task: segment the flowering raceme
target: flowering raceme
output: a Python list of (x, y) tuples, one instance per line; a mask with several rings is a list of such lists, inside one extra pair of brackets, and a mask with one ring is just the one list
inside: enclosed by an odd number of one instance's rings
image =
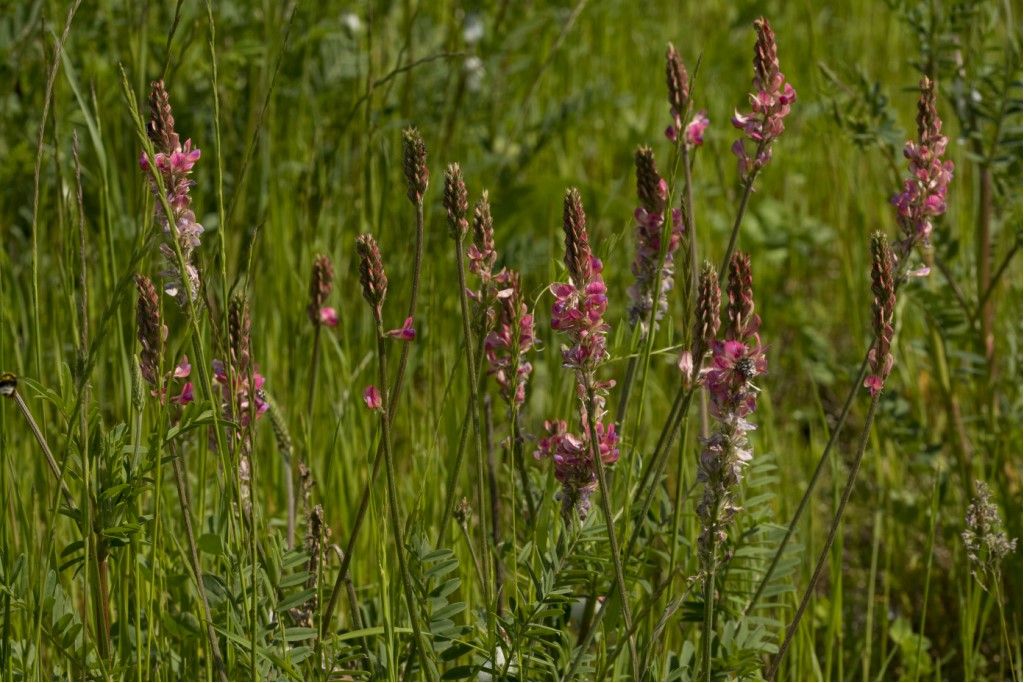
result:
[[(658, 278), (658, 268), (666, 207), (668, 199), (668, 184), (657, 172), (652, 149), (642, 146), (635, 154), (637, 193), (640, 204), (634, 214), (636, 222), (635, 234), (636, 252), (631, 268), (635, 281), (628, 291), (631, 302), (629, 309), (629, 321), (632, 326), (640, 325), (642, 334), (647, 334), (647, 321), (653, 304), (655, 282)], [(672, 290), (674, 270), (673, 257), (680, 244), (684, 231), (681, 210), (672, 208), (672, 225), (661, 268), (660, 289), (655, 320), (661, 320), (668, 309), (668, 293)]]
[(519, 275), (516, 271), (504, 269), (493, 278), (501, 289), (496, 294), (499, 304), (495, 328), (485, 337), (484, 348), (490, 374), (494, 376), (506, 401), (520, 406), (525, 402), (527, 382), (532, 371), (532, 364), (524, 360), (525, 355), (534, 345), (534, 319), (523, 300)]
[(571, 344), (562, 348), (563, 366), (575, 370), (577, 394), (580, 400), (580, 416), (584, 431), (582, 437), (569, 433), (566, 422), (560, 420), (545, 422), (548, 436), (540, 440), (534, 458), (550, 457), (554, 462), (556, 479), (562, 484), (563, 517), (568, 521), (573, 513), (584, 519), (589, 509), (589, 498), (597, 486), (598, 481), (590, 448), (588, 425), (592, 416), (601, 459), (606, 464), (613, 464), (619, 458), (618, 437), (614, 423), (604, 424), (605, 395), (614, 382), (598, 382), (594, 374), (598, 366), (607, 356), (606, 335), (609, 326), (602, 320), (607, 304), (606, 287), (601, 274), (602, 262), (593, 255), (586, 228), (586, 218), (578, 190), (572, 188), (566, 193), (563, 216), (563, 228), (565, 235), (565, 262), (570, 278), (569, 282), (552, 284), (549, 289), (556, 298), (552, 308), (552, 328), (565, 334)]
[(753, 143), (754, 152), (752, 157), (743, 139), (738, 139), (731, 148), (738, 159), (740, 177), (747, 181), (771, 161), (771, 143), (784, 132), (784, 119), (790, 112), (791, 105), (796, 99), (796, 93), (792, 85), (786, 82), (779, 65), (775, 35), (768, 21), (762, 17), (754, 22), (758, 38), (755, 45), (753, 91), (749, 96), (752, 111), (746, 113), (736, 112), (732, 120), (733, 125), (743, 131), (746, 138)]
[(954, 165), (952, 161), (942, 159), (949, 139), (941, 133), (942, 123), (936, 108), (936, 95), (934, 83), (926, 77), (921, 80), (917, 119), (918, 137), (916, 141), (907, 141), (903, 154), (908, 160), (910, 175), (904, 182), (903, 190), (891, 199), (896, 209), (899, 224), (906, 238), (905, 249), (908, 253), (911, 247), (918, 243), (928, 244), (933, 227), (932, 219), (945, 213), (947, 189), (953, 175)]
[[(168, 268), (160, 274), (165, 278), (164, 291), (183, 305), (196, 296), (199, 288), (199, 274), (192, 261), (194, 251), (200, 244), (200, 236), (205, 229), (197, 221), (191, 206), (190, 189), (194, 182), (189, 177), (202, 152), (188, 140), (182, 145), (174, 127), (174, 120), (167, 92), (162, 81), (154, 81), (149, 99), (151, 114), (147, 129), (155, 151), (152, 161), (154, 174), (159, 174), (172, 215), (168, 218), (160, 197), (160, 186), (152, 173), (149, 178), (151, 190), (157, 198), (155, 214), (167, 240), (159, 247), (168, 263)], [(150, 160), (144, 152), (139, 161), (143, 171), (150, 172)], [(180, 271), (175, 242), (180, 250), (185, 269), (184, 276)], [(186, 294), (183, 282), (188, 284), (190, 294)]]
[(743, 468), (752, 458), (747, 433), (755, 428), (746, 418), (756, 409), (757, 390), (752, 381), (766, 372), (766, 360), (759, 336), (760, 318), (754, 312), (749, 255), (736, 252), (730, 261), (729, 276), (727, 322), (724, 339), (715, 341), (712, 346), (712, 364), (702, 377), (710, 398), (710, 410), (719, 426), (704, 442), (698, 465), (698, 480), (704, 483), (704, 493), (696, 511), (702, 522), (702, 532), (699, 538), (700, 551), (706, 566), (714, 562), (714, 546), (725, 540), (727, 525), (739, 509), (733, 501), (734, 489), (741, 482)]

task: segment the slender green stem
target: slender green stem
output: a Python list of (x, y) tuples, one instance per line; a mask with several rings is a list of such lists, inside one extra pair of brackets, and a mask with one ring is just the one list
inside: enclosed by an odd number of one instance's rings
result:
[(406, 601), (414, 637), (414, 648), (417, 650), (423, 675), (432, 679), (437, 677), (431, 662), (427, 655), (429, 651), (421, 629), (420, 616), (406, 556), (403, 528), (401, 524), (396, 482), (397, 478), (391, 444), (389, 406), (387, 391), (387, 374), (386, 351), (387, 339), (377, 312), (377, 343), (379, 372), (378, 379), (383, 392), (380, 420), (381, 440), (383, 444), (387, 487), (387, 509)]
[(171, 455), (178, 495), (192, 566), (196, 587), (203, 609), (203, 619), (212, 658), (220, 680), (224, 681), (228, 680), (227, 674), (222, 656), (219, 647), (217, 634), (214, 627), (203, 575), (202, 566), (192, 522), (185, 470), (182, 457), (179, 453)]
[(870, 433), (881, 395), (880, 393), (874, 396), (869, 407), (864, 426), (860, 435), (856, 453), (837, 509), (834, 515), (825, 544), (819, 556), (817, 564), (796, 612), (787, 629), (785, 637), (779, 651), (772, 661), (766, 674), (766, 680), (774, 680), (782, 660), (787, 652), (800, 621), (809, 603), (827, 560), (842, 520), (843, 514), (851, 496)]
[(722, 282), (726, 275), (731, 257), (737, 242), (742, 222), (752, 191), (754, 182), (758, 174), (756, 171), (751, 173), (745, 181), (744, 184), (738, 209), (730, 235), (729, 241), (719, 271), (719, 281)]
[(755, 608), (770, 580), (809, 502), (840, 433), (844, 427), (853, 403), (861, 388), (861, 384), (867, 372), (869, 357), (866, 353), (827, 443), (819, 459), (783, 537), (745, 610), (745, 615), (750, 615)]
[[(744, 614), (749, 615), (756, 606), (786, 548), (807, 505), (839, 435), (844, 428), (854, 401), (860, 391), (868, 369), (870, 349), (874, 344), (875, 336), (870, 344), (845, 400), (837, 421), (830, 434), (829, 439), (819, 459), (791, 521), (756, 590), (745, 610)], [(903, 252), (895, 270), (902, 275), (895, 280), (895, 291), (897, 295), (903, 281), (910, 252)]]
[[(620, 600), (620, 607), (624, 625), (628, 632), (632, 630), (632, 620), (629, 604), (629, 593), (626, 588), (625, 577), (615, 530), (614, 516), (611, 505), (611, 498), (603, 461), (601, 455), (595, 415), (597, 407), (592, 377), (586, 377), (587, 412), (590, 448), (599, 483), (601, 506), (605, 519)], [(628, 637), (634, 680), (639, 680), (639, 661), (637, 653), (635, 634)]]
[[(680, 386), (668, 419), (664, 425), (658, 441), (658, 445), (653, 453), (639, 485), (632, 490), (636, 492), (654, 488), (644, 483), (657, 470), (659, 478), (662, 469), (655, 466), (661, 459), (659, 455), (669, 448), (679, 425), (688, 411), (693, 391)], [(589, 629), (581, 639), (575, 656), (562, 680), (569, 680), (573, 678), (583, 658), (591, 643), (612, 599), (619, 589), (617, 579), (611, 586), (604, 601), (594, 617)], [(641, 526), (640, 522), (646, 514), (655, 497), (652, 490), (648, 494), (634, 516), (637, 520), (626, 548), (625, 557), (631, 557), (635, 544), (639, 537)]]
[(928, 559), (927, 563), (921, 617), (918, 628), (918, 636), (916, 649), (913, 681), (919, 681), (920, 662), (926, 622), (932, 572), (936, 531), (939, 521), (937, 516), (938, 508), (939, 472), (936, 471), (933, 486), (931, 505), (929, 509), (930, 517), (928, 549)]
[(476, 363), (476, 352), (466, 284), (464, 257), (464, 235), (460, 232), (455, 235), (455, 253), (459, 287), (459, 298), (462, 317), (463, 333), (467, 357), (467, 367), (471, 406), (470, 413), (475, 440), (477, 459), (479, 513), (481, 526), (485, 527), (486, 511), (483, 504), (486, 499), (483, 487), (483, 466), (484, 450), (482, 440), (482, 430), (479, 409), (478, 369)]
[[(348, 579), (348, 574), (355, 547), (368, 509), (371, 492), (376, 481), (383, 459), (384, 447), (382, 439), (378, 444), (370, 476), (364, 485), (350, 535), (341, 559), (341, 564), (326, 610), (322, 613), (320, 629), (322, 638), (329, 629), (343, 587)], [(416, 317), (421, 274), (424, 237), (424, 211), (422, 199), (416, 205), (416, 242), (415, 246), (413, 276), (408, 308), (408, 317)], [(402, 390), (411, 344), (405, 343), (402, 348), (396, 373), (387, 405), (391, 420), (397, 414), (398, 402)], [(352, 604), (353, 611), (358, 611), (358, 605)]]
[(720, 500), (715, 500), (709, 527), (710, 546), (708, 550), (707, 566), (705, 570), (704, 591), (704, 628), (702, 636), (702, 661), (704, 680), (711, 681), (712, 667), (712, 648), (715, 606), (715, 585), (717, 560), (716, 555), (717, 549), (716, 530)]

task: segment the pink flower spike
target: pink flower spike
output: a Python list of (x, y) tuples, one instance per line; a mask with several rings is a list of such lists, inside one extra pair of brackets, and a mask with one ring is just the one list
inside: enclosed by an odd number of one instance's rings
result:
[(186, 382), (182, 389), (181, 393), (176, 397), (175, 396), (172, 400), (179, 405), (187, 405), (192, 402), (194, 398), (193, 385), (191, 382)]
[(382, 399), (379, 391), (375, 385), (368, 385), (363, 393), (363, 399), (368, 408), (372, 410), (380, 410), (382, 407)]
[(179, 363), (175, 368), (173, 372), (173, 377), (176, 379), (181, 379), (190, 376), (191, 366), (186, 355), (182, 357)]
[(413, 341), (416, 337), (416, 332), (413, 326), (413, 318), (408, 316), (405, 320), (401, 328), (388, 331), (386, 334), (391, 337), (397, 338), (403, 341)]
[(884, 384), (884, 380), (878, 375), (870, 375), (865, 378), (863, 385), (869, 392), (872, 397), (877, 396), (882, 391)]
[(336, 309), (332, 307), (322, 307), (319, 312), (319, 319), (321, 324), (333, 328), (337, 326), (339, 322), (339, 318)]

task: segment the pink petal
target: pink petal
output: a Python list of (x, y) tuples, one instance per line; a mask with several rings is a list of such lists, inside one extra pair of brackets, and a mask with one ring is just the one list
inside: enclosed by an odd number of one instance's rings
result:
[(338, 314), (333, 307), (322, 307), (319, 312), (319, 318), (322, 325), (333, 328), (337, 326), (339, 322)]
[(363, 399), (368, 408), (372, 410), (378, 410), (382, 408), (382, 399), (379, 391), (373, 384), (366, 387), (363, 393)]
[(174, 370), (173, 375), (174, 379), (180, 379), (188, 377), (190, 375), (191, 365), (189, 364), (187, 356), (182, 356), (181, 360)]

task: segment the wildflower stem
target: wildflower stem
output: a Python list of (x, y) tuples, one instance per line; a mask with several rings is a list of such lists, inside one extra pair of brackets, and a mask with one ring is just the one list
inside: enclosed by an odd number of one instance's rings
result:
[[(383, 439), (378, 445), (370, 476), (364, 486), (348, 542), (342, 555), (340, 568), (326, 609), (321, 618), (321, 638), (327, 633), (343, 586), (348, 578), (348, 574), (355, 547), (368, 507), (370, 496), (381, 466), (384, 450)], [(416, 314), (421, 273), (424, 233), (424, 211), (422, 199), (416, 202), (416, 237), (413, 276), (408, 309), (408, 317), (414, 318)], [(391, 392), (386, 392), (386, 404), (390, 419), (394, 419), (398, 406), (398, 400), (402, 390), (411, 344), (407, 343), (402, 347)], [(358, 605), (352, 604), (352, 612), (358, 612)]]
[[(464, 458), (466, 442), (468, 438), (472, 407), (471, 405), (472, 397), (468, 397), (466, 405), (466, 411), (461, 425), (459, 442), (456, 451), (455, 462), (449, 469), (446, 492), (445, 504), (442, 510), (441, 522), (439, 526), (437, 539), (435, 545), (440, 548), (445, 540), (450, 519), (454, 509), (454, 505), (456, 486)], [(483, 348), (482, 341), (479, 348), (482, 358)]]
[[(486, 532), (487, 524), (486, 495), (484, 477), (484, 463), (485, 453), (483, 443), (480, 413), (477, 358), (472, 327), (471, 313), (469, 308), (464, 260), (464, 232), (458, 231), (455, 235), (455, 252), (459, 289), (459, 298), (462, 316), (463, 333), (467, 355), (466, 361), (470, 391), (470, 413), (475, 440), (477, 459), (477, 489), (478, 509), (483, 547), (487, 549)], [(484, 587), (488, 603), (491, 602), (490, 587), (488, 582)], [(490, 563), (485, 563), (486, 569), (490, 570)], [(439, 533), (444, 533), (443, 526)]]
[(933, 486), (931, 503), (929, 511), (930, 515), (928, 550), (928, 558), (926, 569), (924, 591), (922, 603), (921, 617), (918, 628), (918, 635), (916, 649), (913, 681), (919, 681), (920, 661), (925, 629), (928, 604), (930, 593), (936, 531), (939, 522), (937, 514), (938, 510), (939, 483), (940, 477), (939, 471), (936, 470)]
[(395, 467), (391, 443), (390, 427), (390, 403), (387, 394), (387, 376), (386, 349), (387, 341), (378, 310), (377, 321), (378, 380), (384, 394), (380, 411), (380, 425), (386, 471), (387, 495), (387, 506), (390, 524), (395, 543), (402, 583), (414, 637), (413, 647), (418, 653), (423, 675), (432, 679), (437, 677), (427, 656), (428, 650), (424, 641), (420, 623), (420, 617), (405, 553), (405, 545), (400, 516), (397, 492)]
[(322, 325), (318, 322), (314, 327), (314, 333), (311, 356), (310, 372), (309, 376), (306, 412), (307, 418), (311, 418), (316, 391), (316, 383), (318, 375), (320, 355), (320, 341)]
[(228, 680), (224, 662), (219, 648), (217, 635), (214, 627), (208, 598), (205, 587), (200, 557), (192, 523), (188, 491), (183, 459), (180, 453), (172, 453), (172, 462), (177, 490), (190, 554), (189, 558), (192, 564), (192, 568), (197, 590), (203, 609), (203, 615), (212, 659), (220, 680), (224, 681)]
[[(656, 447), (638, 485), (632, 491), (647, 491), (647, 495), (634, 516), (637, 520), (626, 548), (625, 557), (631, 557), (641, 529), (641, 522), (654, 500), (654, 487), (646, 484), (659, 460), (660, 454), (670, 448), (678, 425), (687, 414), (694, 391), (682, 386), (678, 391), (668, 418), (663, 427)], [(574, 677), (583, 657), (592, 642), (598, 626), (603, 618), (607, 608), (619, 587), (617, 580), (611, 586), (605, 600), (594, 617), (589, 630), (581, 639), (575, 656), (563, 680), (570, 680)], [(661, 466), (657, 473), (658, 478), (665, 467)]]
[(519, 475), (529, 517), (529, 522), (531, 529), (535, 522), (536, 514), (536, 505), (530, 490), (530, 483), (523, 450), (524, 439), (519, 423), (519, 411), (514, 401), (510, 401), (510, 421), (513, 455), (513, 459)]
[[(754, 182), (758, 174), (757, 171), (752, 171), (745, 180), (741, 197), (737, 212), (731, 232), (730, 237), (718, 275), (720, 284), (724, 280), (727, 273), (730, 261), (737, 242), (743, 218), (745, 214), (753, 188)], [(758, 152), (760, 154), (760, 146)]]
[(744, 615), (750, 615), (755, 608), (770, 580), (776, 567), (782, 556), (788, 543), (792, 536), (810, 499), (831, 452), (844, 426), (852, 406), (867, 372), (869, 359), (866, 353), (849, 393), (844, 403), (835, 426), (813, 472), (802, 497), (781, 541), (759, 584), (745, 610)]
[[(586, 377), (586, 383), (589, 442), (600, 489), (601, 506), (605, 518), (620, 600), (621, 613), (626, 630), (632, 632), (632, 622), (622, 562), (618, 545), (608, 483), (601, 454), (595, 416), (597, 405), (592, 377)], [(634, 680), (639, 680), (639, 660), (637, 655), (635, 634), (629, 634), (628, 639)]]
[[(745, 615), (750, 615), (756, 606), (786, 548), (809, 501), (831, 452), (845, 424), (855, 399), (867, 374), (870, 356), (870, 350), (874, 345), (878, 335), (875, 335), (856, 375), (828, 441), (819, 459), (791, 521), (756, 590), (744, 612)], [(895, 269), (896, 272), (903, 274), (895, 280), (895, 290), (897, 294), (904, 278), (906, 267), (909, 257), (909, 252), (905, 252), (900, 255), (900, 260)]]
[(702, 661), (705, 681), (712, 681), (711, 674), (712, 668), (711, 659), (715, 606), (715, 590), (717, 538), (718, 509), (721, 503), (721, 499), (715, 499), (708, 526), (710, 539), (709, 543), (707, 565), (705, 569), (704, 594), (704, 628), (702, 636)]
[(787, 629), (785, 637), (779, 651), (772, 661), (766, 674), (766, 680), (774, 680), (782, 660), (787, 652), (800, 621), (809, 603), (816, 585), (827, 561), (845, 510), (851, 496), (870, 433), (881, 395), (880, 391), (872, 398), (858, 442), (857, 450), (837, 509), (834, 515), (825, 544), (820, 553), (816, 566), (796, 612)]

